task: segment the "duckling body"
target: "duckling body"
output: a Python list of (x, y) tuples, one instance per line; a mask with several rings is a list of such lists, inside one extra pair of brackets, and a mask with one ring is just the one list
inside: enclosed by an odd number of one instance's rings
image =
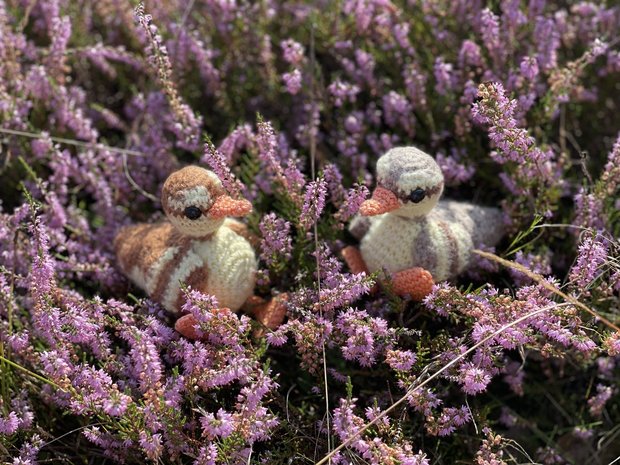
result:
[(371, 218), (368, 230), (361, 240), (360, 251), (370, 272), (380, 271), (385, 268), (389, 273), (394, 273), (415, 267), (420, 267), (429, 271), (435, 280), (440, 281), (456, 276), (466, 268), (470, 259), (470, 251), (478, 244), (494, 244), (500, 239), (500, 228), (480, 228), (476, 224), (501, 224), (501, 212), (497, 209), (475, 206), (464, 202), (442, 201), (426, 216), (409, 218), (390, 213)]
[(246, 199), (234, 199), (227, 195), (219, 178), (211, 171), (195, 166), (189, 166), (171, 174), (164, 184), (162, 191), (162, 205), (167, 219), (156, 224), (139, 224), (123, 228), (115, 238), (115, 248), (118, 265), (123, 273), (148, 294), (151, 299), (160, 303), (170, 312), (180, 313), (184, 302), (182, 287), (186, 286), (215, 297), (221, 307), (234, 311), (240, 309), (253, 292), (257, 262), (255, 253), (250, 243), (243, 236), (245, 225), (229, 217), (246, 215), (252, 210), (251, 204)]
[(455, 277), (469, 265), (472, 248), (482, 245), (493, 246), (500, 240), (503, 232), (501, 210), (490, 207), (483, 207), (463, 202), (439, 201), (444, 185), (443, 173), (433, 158), (415, 147), (398, 147), (390, 150), (377, 161), (377, 186), (371, 198), (362, 204), (359, 216), (354, 219), (349, 228), (352, 234), (361, 241), (359, 251), (350, 247), (342, 252), (353, 272), (366, 271), (375, 272), (385, 270), (392, 275), (395, 292), (402, 294), (409, 294), (419, 300), (431, 291), (433, 283)]
[(257, 263), (253, 248), (248, 241), (237, 233), (242, 223), (227, 218), (218, 229), (206, 238), (197, 238), (181, 234), (169, 221), (152, 224), (142, 224), (126, 227), (118, 235), (116, 241), (116, 253), (121, 270), (139, 287), (145, 291), (153, 300), (159, 302), (168, 310), (174, 313), (179, 313), (184, 302), (181, 286), (184, 285), (216, 297), (220, 305), (234, 311), (238, 310), (253, 293)]

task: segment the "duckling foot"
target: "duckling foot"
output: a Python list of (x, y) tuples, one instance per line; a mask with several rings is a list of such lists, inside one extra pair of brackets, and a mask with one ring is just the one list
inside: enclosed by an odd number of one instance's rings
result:
[(422, 301), (432, 290), (434, 283), (432, 276), (428, 271), (420, 267), (415, 267), (398, 272), (393, 274), (392, 279), (392, 287), (394, 292), (400, 296), (410, 295), (414, 301)]
[(368, 274), (368, 269), (364, 261), (360, 251), (356, 247), (352, 246), (346, 246), (341, 252), (341, 254), (346, 263), (353, 274), (358, 274), (363, 272)]
[[(191, 314), (186, 314), (178, 319), (175, 323), (175, 330), (188, 339), (193, 340), (201, 339), (205, 336), (199, 331), (199, 323), (197, 319)], [(212, 309), (210, 313), (217, 314), (222, 314), (231, 313), (230, 309), (226, 308), (220, 308), (216, 309)]]
[(246, 312), (252, 314), (257, 321), (264, 327), (255, 332), (255, 336), (260, 338), (264, 333), (264, 328), (267, 328), (273, 330), (278, 328), (282, 323), (286, 315), (286, 303), (288, 300), (288, 294), (283, 293), (274, 297), (268, 301), (257, 296), (250, 297), (243, 307)]

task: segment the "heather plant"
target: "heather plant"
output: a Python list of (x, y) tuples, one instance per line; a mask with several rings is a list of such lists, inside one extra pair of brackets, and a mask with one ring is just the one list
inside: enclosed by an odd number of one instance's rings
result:
[[(620, 7), (613, 2), (358, 0), (307, 2), (146, 1), (0, 0), (0, 455), (3, 463), (184, 463), (207, 464), (363, 463), (396, 465), (545, 463), (608, 464), (620, 457), (620, 138), (618, 84), (620, 69)], [(169, 172), (191, 162), (214, 170), (230, 193), (251, 199), (254, 209), (247, 220), (259, 260), (256, 294), (266, 299), (285, 294), (288, 320), (273, 332), (242, 314), (209, 311), (218, 306), (214, 298), (184, 285), (186, 311), (199, 321), (200, 341), (186, 340), (173, 330), (173, 317), (133, 286), (117, 269), (111, 243), (123, 224), (162, 219), (159, 192)], [(446, 197), (502, 207), (508, 235), (495, 251), (477, 250), (470, 271), (451, 283), (438, 283), (423, 303), (396, 296), (386, 275), (352, 274), (339, 255), (343, 246), (356, 243), (346, 228), (374, 184), (372, 168), (380, 154), (397, 145), (415, 145), (434, 155), (446, 177)]]

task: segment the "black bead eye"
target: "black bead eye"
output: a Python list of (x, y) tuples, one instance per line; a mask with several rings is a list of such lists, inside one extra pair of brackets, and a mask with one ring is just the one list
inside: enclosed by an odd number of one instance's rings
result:
[(425, 191), (421, 188), (416, 188), (416, 189), (412, 191), (409, 195), (409, 200), (414, 203), (418, 203), (422, 201), (425, 197), (426, 195)]
[(202, 213), (201, 209), (195, 206), (190, 206), (186, 208), (185, 207), (184, 214), (187, 218), (191, 220), (195, 220), (201, 217)]

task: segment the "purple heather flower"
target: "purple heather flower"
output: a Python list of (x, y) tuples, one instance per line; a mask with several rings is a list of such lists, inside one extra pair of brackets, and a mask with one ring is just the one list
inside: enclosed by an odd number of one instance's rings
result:
[(385, 120), (389, 126), (394, 127), (399, 125), (409, 133), (412, 134), (415, 123), (415, 119), (413, 115), (411, 104), (405, 96), (395, 91), (391, 91), (383, 97), (383, 107)]
[(405, 372), (410, 371), (413, 366), (416, 362), (417, 358), (416, 354), (410, 351), (406, 350), (401, 350), (395, 349), (393, 350), (388, 350), (386, 353), (385, 360), (388, 365), (393, 369), (397, 371), (401, 371)]
[(480, 47), (476, 43), (468, 39), (463, 41), (461, 48), (459, 52), (459, 67), (470, 66), (482, 66), (482, 60)]
[(354, 187), (348, 190), (345, 194), (345, 199), (335, 216), (342, 222), (346, 222), (356, 214), (357, 214), (361, 205), (368, 197), (370, 192), (366, 186), (362, 185), (354, 185)]
[(403, 69), (403, 77), (408, 97), (414, 108), (424, 108), (427, 104), (426, 85), (428, 78), (419, 67), (418, 63), (411, 63)]
[(612, 387), (599, 384), (596, 387), (596, 394), (590, 398), (587, 402), (589, 407), (590, 414), (595, 417), (601, 416), (607, 402), (612, 396), (615, 390)]
[(451, 91), (453, 87), (453, 65), (444, 61), (443, 57), (440, 56), (435, 59), (434, 66), (433, 70), (436, 83), (435, 89), (439, 95), (444, 95)]
[(327, 186), (324, 178), (318, 178), (317, 180), (309, 183), (306, 188), (304, 196), (304, 200), (300, 217), (300, 224), (303, 229), (308, 230), (311, 226), (317, 222), (325, 206), (325, 202), (327, 193)]
[(243, 189), (243, 185), (230, 170), (229, 163), (226, 159), (215, 147), (211, 141), (206, 141), (204, 148), (204, 154), (201, 161), (209, 166), (222, 182), (223, 186), (229, 193), (235, 197), (239, 197)]
[(368, 293), (374, 284), (365, 273), (354, 274), (338, 273), (331, 276), (331, 287), (321, 289), (319, 300), (315, 307), (327, 312), (347, 306), (358, 300), (363, 295)]
[(474, 120), (482, 124), (489, 125), (489, 137), (498, 150), (491, 155), (500, 163), (505, 163), (510, 160), (519, 163), (534, 162), (540, 164), (550, 160), (552, 153), (543, 151), (537, 147), (533, 138), (528, 134), (527, 130), (517, 127), (517, 122), (514, 117), (516, 101), (507, 98), (503, 87), (500, 83), (484, 83), (479, 86), (478, 94), (481, 100), (473, 105), (472, 112)]
[(207, 446), (202, 446), (199, 451), (199, 453), (196, 459), (193, 463), (196, 465), (217, 465), (218, 451), (216, 444), (211, 444)]
[(569, 276), (571, 282), (577, 289), (584, 290), (590, 287), (594, 280), (598, 278), (601, 272), (601, 268), (607, 260), (607, 256), (608, 248), (600, 236), (593, 237), (589, 234), (583, 240), (579, 246), (579, 251), (576, 262), (570, 271)]
[(259, 225), (262, 238), (260, 248), (261, 252), (260, 257), (269, 266), (280, 259), (290, 259), (292, 248), (292, 239), (290, 235), (291, 224), (280, 218), (274, 213), (269, 213), (263, 217)]
[(287, 39), (280, 43), (285, 61), (294, 66), (298, 65), (303, 61), (304, 55), (304, 47), (298, 42), (292, 39)]
[(462, 385), (462, 390), (468, 394), (474, 395), (484, 391), (491, 380), (491, 376), (483, 370), (470, 364), (465, 364), (460, 370), (460, 376), (459, 381)]
[(142, 449), (148, 458), (153, 461), (157, 461), (160, 457), (163, 451), (162, 438), (161, 434), (157, 433), (151, 435), (146, 432), (142, 431), (140, 435), (139, 443)]
[(560, 45), (560, 39), (554, 19), (541, 16), (537, 16), (534, 32), (534, 40), (537, 47), (537, 59), (539, 67), (544, 71), (548, 71), (557, 66), (557, 51)]
[(14, 411), (10, 411), (8, 415), (0, 418), (0, 434), (6, 435), (10, 435), (14, 433), (18, 430), (19, 426), (19, 419), (17, 415)]
[(494, 58), (500, 52), (501, 44), (500, 31), (500, 22), (498, 17), (490, 9), (486, 8), (482, 11), (480, 23), (481, 33), (484, 44)]
[(588, 193), (585, 187), (581, 187), (578, 192), (574, 197), (576, 215), (573, 224), (598, 231), (604, 230), (607, 219), (604, 209), (604, 204), (603, 199), (593, 193)]
[(334, 100), (334, 106), (338, 107), (342, 106), (346, 102), (355, 102), (357, 94), (360, 92), (359, 86), (346, 82), (337, 79), (330, 84), (327, 89), (333, 98)]
[(471, 179), (475, 173), (475, 169), (474, 167), (461, 162), (461, 156), (457, 151), (453, 151), (449, 156), (439, 151), (436, 156), (436, 160), (443, 173), (446, 185), (453, 186), (465, 183)]
[(235, 425), (233, 415), (220, 408), (217, 413), (217, 418), (211, 413), (205, 413), (200, 419), (203, 435), (208, 437), (210, 439), (215, 439), (216, 437), (223, 438), (230, 436), (235, 429)]
[(535, 57), (529, 57), (525, 56), (522, 60), (520, 64), (520, 71), (523, 76), (529, 81), (534, 81), (537, 76), (538, 76), (539, 72), (538, 63)]
[(282, 78), (284, 82), (288, 93), (292, 95), (296, 95), (301, 89), (302, 85), (302, 75), (299, 69), (294, 69), (293, 71), (283, 74)]

